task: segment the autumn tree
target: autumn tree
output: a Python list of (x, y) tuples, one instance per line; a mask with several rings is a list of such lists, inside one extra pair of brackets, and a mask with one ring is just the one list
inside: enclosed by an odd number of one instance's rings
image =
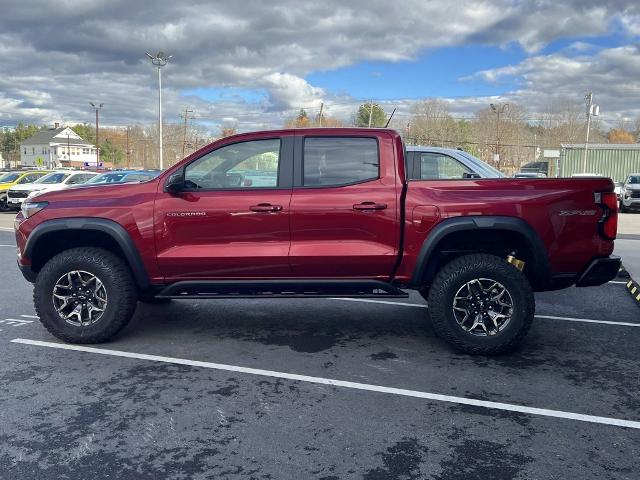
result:
[(369, 102), (360, 105), (356, 113), (354, 120), (354, 125), (358, 127), (384, 127), (387, 121), (387, 115), (381, 106), (375, 103)]
[(321, 119), (319, 113), (312, 119), (310, 118), (305, 109), (300, 109), (300, 110), (296, 117), (288, 120), (284, 123), (285, 128), (294, 128), (325, 127), (340, 127), (344, 126), (343, 122), (339, 119), (327, 115), (323, 113)]
[(234, 135), (237, 133), (237, 128), (234, 126), (223, 126), (221, 129), (221, 138), (222, 138)]
[(619, 128), (615, 128), (610, 130), (607, 134), (607, 138), (610, 143), (621, 144), (635, 143), (635, 139), (633, 134), (625, 129)]

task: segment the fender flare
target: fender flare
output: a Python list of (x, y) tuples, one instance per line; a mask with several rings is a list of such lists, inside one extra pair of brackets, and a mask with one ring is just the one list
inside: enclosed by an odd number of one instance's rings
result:
[(77, 230), (84, 231), (90, 230), (97, 231), (107, 234), (115, 241), (122, 251), (137, 284), (142, 289), (148, 289), (151, 285), (148, 274), (133, 240), (129, 234), (122, 225), (112, 220), (97, 218), (74, 217), (72, 218), (54, 219), (45, 221), (35, 227), (28, 237), (24, 251), (25, 258), (32, 258), (33, 251), (39, 240), (48, 234), (59, 231)]
[(533, 286), (539, 288), (548, 283), (551, 276), (551, 269), (546, 247), (534, 229), (524, 220), (516, 217), (496, 216), (466, 216), (447, 219), (437, 224), (425, 239), (418, 255), (411, 279), (411, 285), (420, 286), (424, 277), (433, 278), (437, 272), (435, 270), (435, 263), (429, 261), (440, 243), (450, 234), (463, 231), (496, 230), (505, 230), (514, 232), (523, 236), (532, 254), (533, 260), (529, 264)]

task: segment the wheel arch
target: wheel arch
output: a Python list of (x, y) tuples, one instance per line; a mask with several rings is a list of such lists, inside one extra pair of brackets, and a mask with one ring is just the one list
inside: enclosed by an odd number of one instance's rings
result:
[[(534, 289), (543, 289), (551, 277), (551, 270), (546, 248), (544, 244), (536, 232), (526, 221), (515, 217), (493, 216), (464, 216), (445, 220), (436, 225), (424, 241), (417, 258), (416, 264), (411, 277), (411, 286), (418, 287), (429, 285), (442, 265), (444, 248), (456, 238), (465, 237), (467, 242), (475, 241), (473, 236), (469, 239), (468, 234), (484, 239), (495, 238), (500, 240), (500, 246), (508, 245), (510, 241), (523, 249), (526, 257), (525, 273)], [(461, 254), (474, 252), (470, 250)]]
[(37, 273), (48, 260), (61, 251), (71, 248), (82, 246), (95, 246), (104, 248), (119, 256), (126, 264), (130, 270), (139, 288), (144, 291), (150, 287), (150, 279), (133, 240), (123, 226), (116, 222), (108, 219), (75, 217), (73, 218), (48, 220), (36, 226), (30, 234), (25, 245), (24, 256), (32, 260), (31, 269)]

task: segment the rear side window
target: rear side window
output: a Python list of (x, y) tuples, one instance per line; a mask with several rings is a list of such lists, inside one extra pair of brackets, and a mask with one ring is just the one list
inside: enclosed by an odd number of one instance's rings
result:
[(436, 153), (420, 153), (420, 179), (425, 180), (459, 179), (466, 178), (465, 174), (473, 173), (470, 169), (455, 159), (447, 155)]
[(303, 182), (304, 186), (338, 186), (359, 183), (379, 178), (379, 157), (377, 140), (372, 138), (322, 137), (307, 137), (304, 141), (303, 167), (304, 175)]

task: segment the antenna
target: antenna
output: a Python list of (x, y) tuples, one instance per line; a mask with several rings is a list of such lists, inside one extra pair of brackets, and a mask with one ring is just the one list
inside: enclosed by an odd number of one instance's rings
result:
[(385, 128), (387, 128), (396, 110), (396, 108), (395, 107), (390, 115), (388, 120), (385, 125)]

